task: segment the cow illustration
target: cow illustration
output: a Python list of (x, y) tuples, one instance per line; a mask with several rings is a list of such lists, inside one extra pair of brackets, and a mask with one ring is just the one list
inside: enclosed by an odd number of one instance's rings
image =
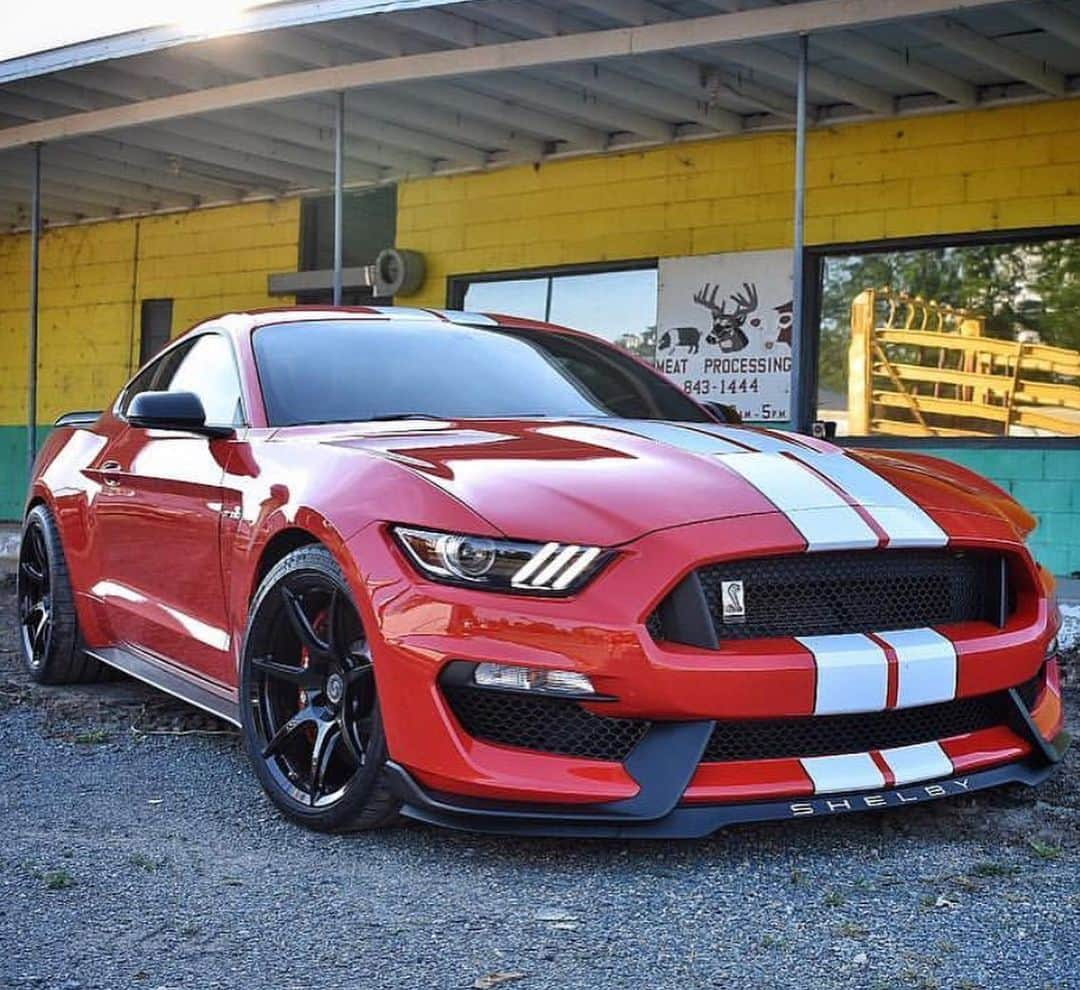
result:
[(788, 301), (773, 308), (777, 315), (777, 335), (775, 339), (766, 343), (766, 349), (772, 349), (775, 344), (782, 343), (791, 346), (793, 318), (793, 301)]
[(691, 326), (673, 328), (664, 332), (658, 343), (658, 349), (663, 351), (674, 350), (679, 347), (686, 347), (690, 354), (697, 354), (699, 350), (701, 332), (698, 328)]
[(744, 282), (742, 293), (733, 293), (728, 297), (735, 306), (732, 312), (727, 312), (727, 299), (717, 305), (716, 299), (720, 286), (711, 286), (708, 282), (693, 297), (694, 301), (709, 310), (712, 315), (712, 327), (706, 338), (707, 343), (716, 345), (725, 353), (740, 351), (748, 346), (749, 339), (743, 328), (748, 316), (758, 308), (758, 298), (756, 285)]

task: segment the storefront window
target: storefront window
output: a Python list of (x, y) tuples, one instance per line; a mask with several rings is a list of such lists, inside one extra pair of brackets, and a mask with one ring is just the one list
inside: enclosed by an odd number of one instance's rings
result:
[(824, 257), (818, 363), (817, 418), (836, 422), (838, 436), (883, 435), (909, 437), (1004, 436), (1080, 436), (1080, 237), (1066, 237), (1034, 241), (940, 247)]
[(618, 345), (651, 362), (654, 358), (656, 330), (657, 295), (657, 272), (655, 266), (622, 270), (543, 274), (528, 277), (456, 279), (451, 291), (458, 306), (470, 311), (499, 313), (546, 321), (592, 333)]

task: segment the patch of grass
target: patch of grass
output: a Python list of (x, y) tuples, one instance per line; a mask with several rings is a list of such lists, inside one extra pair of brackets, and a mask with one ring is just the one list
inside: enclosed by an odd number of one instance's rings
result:
[(152, 872), (157, 869), (161, 863), (144, 854), (137, 852), (128, 857), (130, 864), (147, 872)]
[(870, 930), (867, 926), (851, 921), (843, 923), (837, 927), (836, 934), (839, 936), (857, 939), (863, 938), (868, 935)]
[(806, 879), (804, 871), (796, 867), (791, 870), (790, 879), (790, 883), (794, 886), (799, 886), (803, 884)]
[(845, 899), (842, 893), (834, 890), (829, 890), (823, 899), (823, 904), (828, 907), (840, 907), (844, 905)]
[(111, 735), (109, 731), (103, 728), (98, 728), (79, 733), (75, 735), (73, 741), (79, 745), (97, 745), (106, 743), (111, 740)]
[(66, 868), (42, 873), (41, 878), (48, 890), (53, 891), (59, 891), (71, 888), (75, 885), (75, 878)]
[(936, 907), (937, 899), (936, 895), (932, 894), (924, 894), (920, 899), (920, 906), (924, 909), (932, 909)]
[(993, 861), (985, 861), (975, 864), (971, 871), (975, 876), (984, 878), (997, 877), (1006, 877), (1015, 875), (1019, 872), (1019, 868), (1013, 865), (1009, 864), (998, 863)]
[(1053, 861), (1061, 858), (1062, 851), (1060, 847), (1054, 844), (1045, 842), (1039, 839), (1033, 837), (1028, 839), (1027, 844), (1038, 858), (1048, 861)]
[(762, 948), (769, 949), (778, 947), (782, 945), (782, 939), (778, 936), (767, 933), (761, 937), (760, 944)]

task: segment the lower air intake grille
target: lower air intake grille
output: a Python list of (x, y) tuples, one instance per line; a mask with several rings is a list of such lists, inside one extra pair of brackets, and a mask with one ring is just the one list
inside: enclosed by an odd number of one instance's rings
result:
[[(1006, 723), (1012, 706), (1006, 691), (938, 704), (878, 712), (779, 719), (716, 722), (702, 762), (722, 762), (779, 758), (824, 756), (884, 749), (922, 743), (986, 729)], [(1035, 696), (1037, 685), (1033, 682), (1019, 688), (1029, 706)]]
[(649, 728), (650, 722), (593, 715), (574, 701), (519, 695), (511, 693), (466, 687), (444, 687), (444, 692), (454, 713), (467, 733), (475, 738), (499, 744), (549, 753), (622, 762)]
[[(885, 550), (828, 552), (729, 561), (700, 568), (697, 573), (718, 640), (728, 640), (851, 633), (926, 627), (972, 620), (999, 621), (1002, 556), (983, 552)], [(725, 621), (721, 595), (723, 582), (742, 581), (746, 619), (740, 622)], [(671, 626), (662, 604), (649, 629), (662, 638), (680, 643), (680, 630)]]
[[(717, 721), (701, 761), (712, 762), (833, 755), (916, 744), (964, 734), (1008, 723), (1012, 706), (1007, 691), (928, 706), (869, 713), (758, 720)], [(469, 735), (493, 743), (554, 754), (623, 762), (652, 725), (649, 721), (606, 717), (589, 713), (575, 701), (527, 696), (463, 686), (444, 686), (444, 693), (456, 717)], [(1031, 707), (1043, 682), (1042, 674), (1017, 688), (1026, 705)]]

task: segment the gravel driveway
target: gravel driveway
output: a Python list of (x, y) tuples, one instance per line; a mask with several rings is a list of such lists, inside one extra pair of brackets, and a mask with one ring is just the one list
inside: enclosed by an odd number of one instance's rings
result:
[[(521, 988), (651, 987), (1080, 988), (1080, 792), (1075, 751), (1055, 778), (1035, 792), (1020, 788), (912, 809), (808, 823), (740, 827), (703, 842), (635, 843), (478, 838), (415, 826), (346, 838), (312, 835), (281, 821), (263, 798), (228, 727), (129, 681), (75, 690), (31, 688), (17, 667), (10, 582), (0, 591), (0, 987), (117, 988)], [(1076, 732), (1080, 690), (1068, 690)]]

